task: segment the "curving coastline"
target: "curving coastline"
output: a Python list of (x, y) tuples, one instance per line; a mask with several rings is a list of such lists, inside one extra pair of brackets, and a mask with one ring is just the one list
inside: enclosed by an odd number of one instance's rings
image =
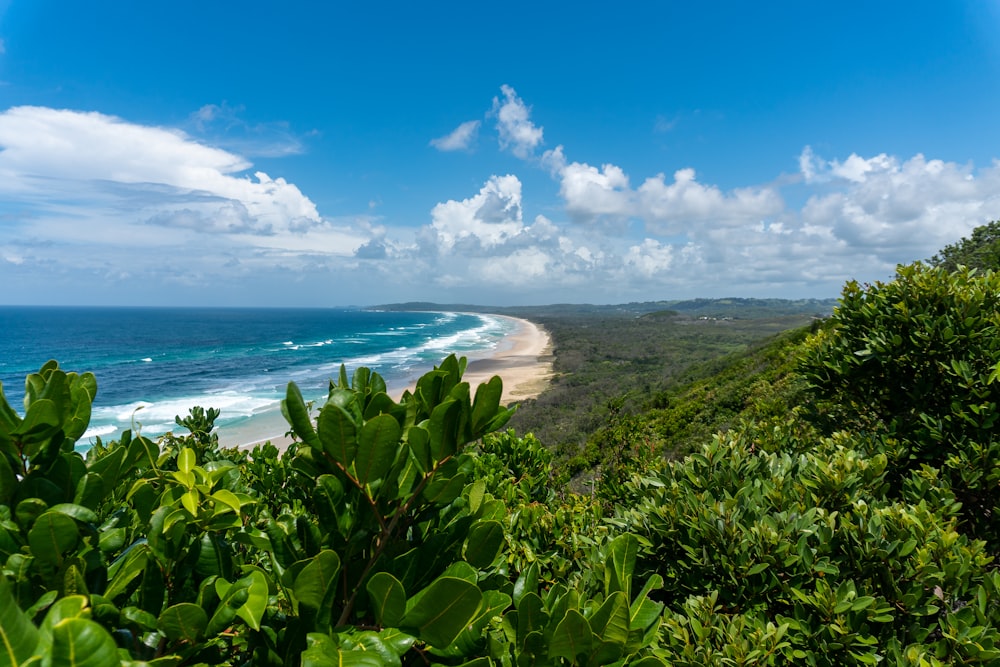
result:
[[(493, 375), (499, 375), (503, 381), (502, 404), (507, 405), (511, 403), (536, 397), (544, 390), (552, 376), (552, 349), (550, 336), (545, 329), (528, 320), (502, 315), (492, 315), (515, 323), (518, 327), (503, 339), (497, 348), (484, 356), (470, 357), (463, 379), (469, 383), (473, 394), (479, 384), (488, 381)], [(224, 428), (219, 431), (220, 445), (247, 448), (269, 441), (282, 450), (291, 443), (291, 439), (283, 434), (289, 429), (278, 409), (255, 418), (252, 432), (245, 428)]]

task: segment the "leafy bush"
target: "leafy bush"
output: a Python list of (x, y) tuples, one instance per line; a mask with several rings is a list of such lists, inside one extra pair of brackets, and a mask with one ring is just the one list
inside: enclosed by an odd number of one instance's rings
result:
[(976, 537), (990, 540), (995, 551), (1000, 545), (997, 539), (997, 509), (1000, 499), (999, 445), (995, 438), (1000, 397), (1000, 273), (980, 273), (963, 267), (954, 272), (917, 264), (899, 268), (895, 281), (864, 286), (848, 282), (830, 325), (812, 340), (802, 358), (802, 372), (820, 397), (828, 400), (842, 427), (882, 435), (872, 450), (889, 456), (889, 481), (898, 495), (904, 479), (925, 464), (939, 470), (964, 507), (963, 519)]
[(550, 463), (537, 442), (503, 434), (483, 447), (521, 453), (520, 461), (478, 460), (469, 445), (504, 425), (511, 412), (500, 406), (500, 378), (481, 384), (474, 395), (461, 379), (466, 360), (449, 357), (396, 402), (387, 397), (383, 379), (362, 368), (349, 381), (343, 369), (315, 418), (292, 383), (282, 407), (299, 442), (281, 457), (270, 444), (247, 452), (220, 449), (211, 432), (217, 411), (196, 409), (178, 422), (192, 433), (166, 436), (157, 443), (125, 432), (119, 441), (96, 444), (84, 459), (72, 446), (85, 430), (96, 385), (93, 376), (65, 373), (52, 361), (27, 379), (25, 418), (0, 401), (0, 664), (92, 665), (125, 664), (391, 665), (437, 663), (592, 665), (631, 660), (633, 664), (663, 664), (648, 654), (658, 635), (661, 607), (646, 597), (652, 586), (633, 592), (634, 536), (610, 537), (575, 553), (576, 585), (557, 587), (551, 578), (540, 580), (538, 564), (520, 569), (518, 559), (507, 558), (509, 537), (530, 528), (514, 519), (503, 502), (488, 494), (486, 479), (501, 480), (514, 465), (519, 479), (508, 482), (518, 508), (550, 497), (544, 474)]

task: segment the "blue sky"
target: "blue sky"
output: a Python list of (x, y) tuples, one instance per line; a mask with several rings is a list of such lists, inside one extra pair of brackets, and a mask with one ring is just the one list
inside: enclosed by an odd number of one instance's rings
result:
[(702, 296), (831, 297), (847, 280), (887, 280), (897, 264), (922, 259), (1000, 215), (1000, 84), (1000, 2), (827, 2), (439, 3), (204, 2), (143, 3), (0, 0), (0, 283), (9, 304), (290, 305), (336, 306), (419, 300), (503, 305), (672, 299)]

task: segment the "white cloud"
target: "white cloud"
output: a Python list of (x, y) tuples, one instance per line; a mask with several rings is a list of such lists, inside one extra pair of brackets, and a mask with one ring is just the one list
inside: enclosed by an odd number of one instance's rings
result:
[(477, 120), (463, 122), (457, 128), (447, 135), (430, 140), (430, 145), (444, 152), (463, 150), (468, 150), (476, 140), (481, 122)]
[(800, 170), (807, 183), (816, 183), (827, 182), (834, 179), (840, 179), (856, 183), (860, 183), (864, 181), (868, 173), (882, 171), (893, 168), (895, 160), (884, 153), (867, 159), (861, 157), (853, 153), (842, 162), (836, 159), (828, 161), (815, 154), (810, 146), (806, 146), (800, 155), (799, 160)]
[(374, 235), (361, 225), (339, 224), (320, 216), (315, 204), (292, 183), (260, 171), (247, 175), (251, 163), (240, 155), (198, 142), (180, 130), (140, 125), (100, 113), (17, 106), (0, 113), (0, 210), (6, 217), (0, 228), (0, 245), (9, 270), (15, 258), (28, 277), (35, 266), (46, 266), (54, 283), (61, 279), (78, 292), (85, 284), (109, 298), (128, 302), (138, 292), (154, 293), (173, 284), (227, 287), (235, 298), (257, 302), (253, 293), (244, 292), (244, 281), (276, 273), (284, 282), (311, 272), (323, 272), (347, 260)]
[(647, 223), (648, 227), (663, 233), (676, 233), (688, 225), (710, 223), (724, 225), (744, 223), (775, 215), (782, 211), (783, 203), (778, 193), (769, 188), (739, 188), (725, 194), (716, 186), (702, 184), (697, 181), (694, 169), (687, 168), (675, 171), (672, 183), (667, 184), (662, 173), (645, 181), (638, 189), (638, 213)]
[(549, 255), (540, 248), (533, 247), (516, 250), (509, 255), (489, 258), (483, 262), (481, 279), (495, 285), (504, 285), (521, 287), (542, 281), (547, 281), (549, 277), (548, 269), (552, 261)]
[(211, 143), (237, 152), (242, 155), (266, 157), (280, 157), (299, 154), (305, 150), (301, 139), (291, 131), (287, 122), (248, 122), (244, 117), (246, 110), (242, 105), (232, 106), (224, 101), (220, 104), (205, 104), (190, 116), (190, 124), (199, 136), (204, 137)]
[(439, 250), (448, 251), (460, 245), (468, 252), (478, 253), (495, 247), (509, 240), (523, 230), (521, 196), (521, 183), (515, 175), (492, 176), (475, 196), (459, 201), (452, 200), (437, 204), (431, 212), (432, 222), (430, 227), (435, 236), (435, 244)]
[(674, 260), (674, 248), (668, 244), (662, 244), (658, 241), (647, 237), (640, 245), (635, 245), (630, 247), (624, 258), (625, 265), (634, 269), (643, 277), (650, 278), (670, 270)]
[(503, 100), (494, 97), (492, 113), (497, 119), (497, 126), (501, 149), (510, 150), (515, 156), (525, 159), (531, 156), (536, 148), (543, 143), (543, 128), (534, 125), (530, 118), (530, 109), (517, 94), (513, 88), (507, 85), (502, 85)]
[(815, 171), (811, 175), (803, 174), (815, 182), (845, 183), (832, 191), (818, 193), (809, 198), (801, 212), (802, 222), (811, 226), (829, 229), (835, 237), (853, 247), (874, 253), (885, 260), (898, 262), (927, 257), (945, 245), (954, 242), (976, 225), (996, 218), (1000, 207), (1000, 168), (997, 164), (976, 173), (971, 166), (925, 158), (919, 154), (905, 161), (883, 154), (867, 159), (853, 154), (843, 162), (812, 157)]
[[(103, 114), (20, 106), (0, 113), (0, 281), (16, 292), (39, 284), (71, 286), (92, 282), (101, 289), (122, 285), (151, 294), (175, 284), (197, 293), (205, 285), (228, 286), (227, 297), (211, 296), (217, 304), (231, 297), (256, 302), (258, 288), (277, 283), (302, 303), (369, 303), (379, 300), (438, 299), (486, 303), (578, 301), (605, 302), (693, 296), (835, 295), (846, 279), (872, 280), (889, 278), (897, 263), (927, 257), (1000, 213), (1000, 162), (982, 168), (916, 155), (906, 159), (882, 153), (827, 159), (804, 147), (795, 178), (779, 175), (762, 184), (727, 187), (701, 180), (690, 165), (633, 178), (617, 164), (593, 165), (568, 159), (562, 145), (537, 156), (543, 132), (531, 123), (528, 107), (508, 86), (495, 109), (505, 148), (552, 174), (550, 201), (534, 181), (522, 181), (516, 174), (492, 175), (465, 197), (442, 198), (419, 227), (399, 225), (366, 209), (353, 216), (326, 217), (294, 183), (256, 170), (243, 153), (224, 150), (176, 129), (144, 126)], [(222, 123), (225, 109), (207, 106), (196, 115), (207, 125)], [(788, 204), (786, 188), (805, 203)], [(38, 267), (46, 267), (46, 281), (39, 280)]]
[[(239, 175), (251, 166), (243, 157), (196, 142), (180, 131), (132, 124), (108, 115), (35, 107), (13, 107), (0, 115), (0, 194), (22, 197), (39, 197), (49, 201), (60, 198), (139, 200), (136, 210), (151, 209), (147, 219), (158, 215), (160, 224), (167, 224), (171, 213), (196, 212), (203, 217), (229, 218), (234, 207), (242, 210), (242, 222), (232, 231), (256, 231), (269, 234), (282, 230), (299, 230), (322, 223), (315, 205), (294, 185), (259, 171), (251, 178)], [(189, 225), (189, 215), (179, 216), (180, 227)], [(220, 231), (215, 224), (209, 224), (209, 231)]]
[(574, 162), (565, 166), (561, 172), (560, 193), (566, 202), (566, 209), (570, 216), (578, 220), (593, 221), (602, 218), (617, 220), (627, 217), (634, 212), (633, 193), (629, 186), (629, 179), (622, 169), (614, 165), (606, 164), (599, 169), (583, 163)]

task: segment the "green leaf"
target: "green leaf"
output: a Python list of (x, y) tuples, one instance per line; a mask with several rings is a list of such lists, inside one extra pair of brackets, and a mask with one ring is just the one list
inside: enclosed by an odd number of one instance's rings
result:
[(117, 653), (117, 645), (109, 633), (96, 622), (82, 618), (70, 618), (61, 621), (53, 627), (51, 653), (46, 657), (45, 664), (54, 667), (103, 667), (120, 664)]
[(503, 383), (499, 376), (494, 376), (486, 383), (480, 384), (477, 388), (472, 408), (471, 422), (473, 438), (478, 438), (485, 434), (487, 427), (496, 415), (498, 411), (502, 394)]
[(534, 593), (538, 590), (539, 567), (537, 562), (533, 562), (526, 570), (521, 573), (515, 583), (513, 591), (513, 601), (516, 608), (520, 609), (520, 603), (523, 596), (528, 593)]
[(505, 536), (503, 526), (497, 521), (479, 521), (474, 524), (470, 530), (465, 546), (465, 557), (466, 561), (477, 568), (484, 569), (493, 563), (505, 545)]
[(95, 523), (99, 520), (97, 514), (93, 511), (80, 505), (69, 503), (62, 503), (51, 506), (49, 509), (50, 512), (57, 512), (65, 515), (84, 523)]
[(405, 591), (401, 583), (392, 575), (386, 572), (379, 572), (372, 576), (366, 585), (370, 601), (374, 610), (377, 622), (384, 627), (398, 627), (406, 613), (406, 598)]
[(406, 438), (413, 456), (421, 472), (426, 473), (432, 469), (434, 463), (431, 457), (430, 444), (429, 445), (430, 436), (429, 432), (424, 428), (420, 426), (412, 426), (406, 430)]
[(0, 452), (0, 505), (9, 505), (17, 489), (18, 481), (11, 466), (7, 457), (2, 450)]
[(386, 414), (382, 414), (365, 423), (361, 430), (355, 462), (355, 470), (358, 481), (362, 484), (368, 484), (374, 481), (382, 479), (391, 468), (397, 452), (401, 430), (399, 425), (395, 418)]
[(476, 585), (461, 579), (450, 577), (440, 577), (420, 593), (414, 605), (407, 611), (401, 624), (402, 628), (413, 628), (417, 637), (434, 647), (444, 648), (451, 644), (467, 625), (475, 619), (483, 598), (482, 594)]
[(253, 629), (259, 631), (267, 606), (269, 594), (269, 586), (267, 577), (261, 570), (254, 570), (240, 582), (248, 581), (248, 595), (246, 601), (237, 611), (237, 615), (241, 618)]
[(320, 608), (329, 587), (333, 585), (337, 574), (341, 566), (341, 562), (337, 553), (331, 550), (323, 550), (309, 561), (302, 569), (295, 578), (293, 586), (294, 595), (300, 604), (315, 610)]
[(428, 422), (427, 427), (430, 434), (430, 450), (434, 461), (439, 462), (456, 453), (458, 446), (457, 432), (463, 406), (459, 402), (452, 399), (447, 399), (435, 407)]
[(299, 389), (294, 382), (289, 382), (286, 392), (286, 397), (281, 404), (281, 410), (296, 436), (303, 442), (314, 449), (321, 450), (321, 444), (312, 424), (309, 413)]
[(586, 618), (577, 609), (569, 609), (554, 631), (550, 642), (548, 654), (550, 658), (561, 657), (576, 663), (578, 656), (590, 654), (594, 638), (591, 628)]
[(28, 541), (33, 555), (41, 561), (56, 564), (62, 562), (62, 555), (76, 545), (79, 537), (79, 532), (76, 522), (67, 515), (49, 510), (37, 518), (28, 536)]
[(609, 562), (605, 566), (605, 581), (606, 595), (618, 591), (623, 592), (627, 598), (631, 598), (631, 577), (634, 571), (639, 545), (638, 539), (634, 535), (628, 534), (623, 534), (613, 540), (608, 547)]
[(357, 429), (354, 421), (350, 414), (342, 407), (333, 403), (328, 403), (322, 409), (317, 420), (318, 436), (324, 452), (347, 469), (354, 460), (357, 449)]
[(615, 592), (609, 596), (598, 610), (588, 619), (593, 633), (604, 642), (623, 646), (628, 639), (629, 633), (629, 603), (623, 592)]
[(54, 402), (47, 399), (41, 399), (32, 402), (26, 413), (24, 420), (12, 431), (10, 435), (20, 436), (22, 440), (26, 440), (30, 437), (33, 441), (42, 440), (52, 435), (59, 427), (61, 420), (59, 412)]
[(190, 603), (179, 603), (168, 608), (159, 616), (157, 627), (167, 638), (175, 641), (182, 640), (193, 643), (204, 636), (204, 632), (208, 624), (208, 617), (204, 610), (198, 605)]
[(520, 603), (517, 608), (517, 637), (519, 641), (520, 648), (524, 649), (524, 644), (529, 634), (535, 631), (543, 631), (550, 617), (545, 610), (544, 601), (534, 592), (527, 592), (520, 599)]
[(183, 473), (188, 474), (193, 470), (196, 464), (196, 455), (194, 450), (189, 447), (185, 447), (178, 453), (177, 462), (178, 470)]
[(28, 618), (20, 609), (11, 591), (10, 584), (5, 576), (0, 576), (0, 667), (16, 667), (34, 654), (38, 641), (38, 631)]

